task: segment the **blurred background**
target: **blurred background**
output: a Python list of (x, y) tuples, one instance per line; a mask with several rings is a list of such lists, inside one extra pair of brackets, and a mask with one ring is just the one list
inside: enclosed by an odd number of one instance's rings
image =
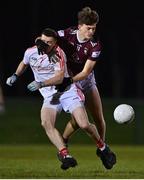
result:
[[(22, 59), (24, 52), (28, 47), (33, 46), (35, 38), (39, 35), (44, 28), (49, 27), (53, 28), (57, 30), (66, 28), (70, 26), (77, 25), (77, 12), (86, 6), (90, 6), (92, 9), (96, 9), (100, 17), (100, 21), (97, 28), (97, 33), (99, 34), (103, 47), (102, 55), (100, 60), (95, 67), (95, 73), (98, 87), (103, 101), (104, 113), (107, 125), (107, 142), (114, 144), (144, 144), (144, 123), (143, 121), (144, 115), (143, 111), (144, 105), (143, 101), (144, 97), (144, 70), (143, 72), (144, 62), (143, 46), (144, 38), (144, 13), (142, 3), (141, 1), (123, 1), (85, 0), (73, 1), (63, 0), (59, 1), (45, 0), (22, 0), (17, 2), (11, 1), (4, 1), (0, 8), (0, 20), (1, 24), (0, 31), (0, 84), (1, 84), (4, 97), (5, 109), (5, 113), (0, 115), (0, 143), (47, 143), (48, 141), (44, 131), (41, 126), (39, 113), (41, 108), (42, 100), (38, 92), (30, 93), (27, 89), (27, 84), (33, 80), (33, 76), (30, 69), (21, 77), (13, 87), (9, 87), (5, 84), (7, 77), (13, 74), (17, 66)], [(122, 103), (126, 103), (131, 105), (134, 107), (136, 114), (135, 120), (132, 124), (126, 125), (122, 125), (116, 124), (113, 119), (113, 111), (116, 106)], [(75, 134), (72, 139), (72, 143), (92, 143), (90, 139), (81, 131)], [(56, 123), (61, 132), (70, 116), (62, 113)]]

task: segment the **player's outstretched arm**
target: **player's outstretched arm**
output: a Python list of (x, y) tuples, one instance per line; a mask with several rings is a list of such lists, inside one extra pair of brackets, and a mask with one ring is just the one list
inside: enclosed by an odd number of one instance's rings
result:
[(74, 82), (76, 82), (84, 79), (90, 74), (94, 67), (96, 63), (96, 61), (87, 60), (87, 62), (86, 62), (84, 67), (82, 71), (73, 77), (70, 77), (64, 78), (62, 83), (56, 86), (56, 89), (60, 92), (62, 92), (66, 90), (68, 86)]
[(23, 74), (24, 70), (25, 71), (27, 67), (28, 66), (24, 64), (23, 61), (21, 61), (17, 68), (16, 72), (11, 75), (11, 76), (7, 78), (6, 83), (7, 85), (12, 86), (17, 80), (20, 75)]
[(93, 70), (95, 65), (96, 65), (96, 61), (87, 60), (84, 67), (82, 71), (73, 77), (73, 82), (77, 82), (78, 81), (83, 80), (88, 77), (88, 76), (92, 71)]

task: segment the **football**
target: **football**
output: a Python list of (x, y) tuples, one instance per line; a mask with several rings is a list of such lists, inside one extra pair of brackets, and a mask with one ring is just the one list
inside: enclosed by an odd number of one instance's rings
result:
[(121, 104), (119, 105), (115, 108), (115, 109), (113, 114), (114, 118), (115, 121), (120, 124), (125, 124), (129, 123), (133, 121), (135, 116), (135, 112), (132, 106), (131, 106), (127, 104)]

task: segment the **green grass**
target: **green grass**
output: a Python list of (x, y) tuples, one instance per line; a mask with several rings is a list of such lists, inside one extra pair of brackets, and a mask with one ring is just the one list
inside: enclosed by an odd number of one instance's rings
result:
[[(41, 125), (40, 114), (40, 110), (42, 103), (42, 98), (38, 97), (34, 98), (27, 97), (23, 98), (18, 98), (15, 97), (11, 98), (6, 98), (6, 112), (4, 115), (0, 115), (0, 144), (19, 144), (26, 143), (24, 144), (47, 143), (48, 140), (44, 130)], [(109, 99), (104, 99), (103, 102), (104, 110), (104, 114), (107, 127), (106, 135), (106, 139), (107, 143), (116, 144), (144, 144), (144, 120), (143, 122), (144, 116), (144, 105), (142, 101), (132, 100), (126, 99), (128, 100), (119, 99), (121, 100)], [(130, 124), (126, 125), (121, 125), (116, 123), (113, 118), (113, 111), (116, 106), (121, 103), (127, 103), (131, 104), (134, 108), (136, 113), (136, 117), (134, 121)], [(91, 144), (92, 142), (88, 136), (81, 130), (76, 133), (71, 140), (71, 143), (86, 143)], [(70, 118), (70, 115), (65, 113), (61, 113), (56, 122), (56, 126), (60, 131), (62, 133), (66, 124)], [(89, 119), (93, 122), (91, 118)]]
[(49, 179), (53, 178), (56, 179), (87, 179), (117, 179), (119, 178), (124, 179), (128, 178), (129, 179), (143, 179), (144, 177), (144, 146), (111, 146), (114, 151), (116, 152), (117, 156), (117, 164), (110, 170), (106, 170), (103, 166), (99, 158), (95, 154), (95, 146), (89, 145), (70, 145), (69, 149), (72, 155), (76, 158), (78, 162), (78, 166), (74, 168), (71, 168), (66, 171), (60, 170), (60, 164), (61, 164), (58, 160), (56, 156), (56, 149), (52, 145), (48, 143), (47, 145), (0, 145), (0, 178), (13, 178), (17, 179), (24, 178), (36, 178), (40, 179), (44, 178)]
[[(107, 126), (106, 141), (117, 154), (117, 163), (112, 170), (106, 170), (103, 166), (100, 160), (95, 153), (95, 147), (92, 140), (81, 130), (75, 133), (75, 135), (71, 138), (69, 147), (70, 153), (78, 160), (78, 166), (65, 171), (60, 169), (60, 163), (57, 159), (56, 155), (57, 151), (55, 147), (51, 145), (41, 125), (40, 116), (40, 110), (42, 102), (42, 98), (17, 98), (6, 98), (6, 112), (4, 115), (0, 115), (0, 179), (4, 178), (5, 179), (11, 178), (18, 179), (34, 178), (43, 179), (74, 179), (72, 178), (81, 179), (120, 179), (118, 178), (127, 179), (144, 179), (144, 139), (144, 110), (143, 112), (144, 106), (143, 101), (131, 100), (117, 100), (111, 99), (103, 101), (105, 119)], [(118, 125), (113, 119), (113, 110), (119, 103), (128, 103), (134, 107), (136, 113), (136, 117), (134, 122), (128, 125)], [(70, 117), (69, 114), (62, 113), (59, 117), (56, 123), (57, 128), (62, 132), (66, 124)], [(137, 145), (141, 143), (141, 147)]]

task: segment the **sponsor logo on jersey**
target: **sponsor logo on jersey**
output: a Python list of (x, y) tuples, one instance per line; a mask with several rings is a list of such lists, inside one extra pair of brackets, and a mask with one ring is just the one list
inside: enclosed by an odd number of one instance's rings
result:
[(41, 66), (36, 65), (31, 67), (33, 68), (33, 69), (38, 72), (43, 73), (47, 73), (48, 70), (50, 72), (48, 73), (53, 73), (54, 71), (54, 66), (50, 65), (45, 67), (41, 67)]
[(92, 57), (95, 58), (99, 56), (100, 55), (100, 51), (96, 51), (92, 53)]

